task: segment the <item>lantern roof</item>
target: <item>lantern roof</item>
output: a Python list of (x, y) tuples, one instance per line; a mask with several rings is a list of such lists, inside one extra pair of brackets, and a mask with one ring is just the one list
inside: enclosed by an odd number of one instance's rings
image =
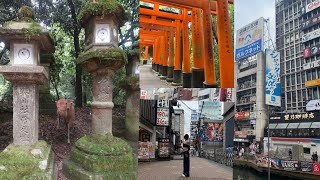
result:
[(40, 50), (41, 50), (46, 53), (53, 53), (55, 49), (54, 46), (54, 42), (52, 38), (50, 36), (48, 31), (42, 27), (34, 19), (34, 12), (31, 7), (25, 6), (23, 6), (19, 9), (18, 14), (18, 19), (14, 21), (9, 21), (5, 23), (4, 24), (0, 29), (0, 41), (3, 41), (10, 50), (10, 42), (12, 41), (29, 42), (34, 41), (32, 42), (37, 42), (40, 46), (39, 45)]
[(78, 16), (78, 20), (82, 27), (85, 27), (88, 22), (92, 17), (97, 16), (113, 16), (117, 22), (120, 26), (124, 24), (128, 17), (122, 5), (116, 0), (88, 0), (81, 8), (80, 12)]

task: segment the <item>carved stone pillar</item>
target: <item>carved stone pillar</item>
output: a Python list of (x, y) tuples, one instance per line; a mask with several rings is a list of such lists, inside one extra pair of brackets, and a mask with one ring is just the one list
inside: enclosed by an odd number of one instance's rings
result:
[(92, 113), (92, 124), (93, 132), (100, 134), (104, 134), (111, 133), (112, 135), (112, 109), (114, 105), (112, 101), (112, 92), (113, 88), (112, 81), (112, 76), (114, 73), (113, 71), (106, 69), (104, 69), (93, 73), (93, 92)]

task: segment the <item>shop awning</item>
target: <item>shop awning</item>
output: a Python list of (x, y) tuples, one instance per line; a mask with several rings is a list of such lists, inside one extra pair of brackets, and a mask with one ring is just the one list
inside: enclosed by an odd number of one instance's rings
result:
[[(275, 129), (275, 128), (277, 125), (277, 123), (270, 123), (269, 126), (270, 129)], [(267, 127), (268, 129), (268, 126)]]
[(300, 123), (299, 127), (297, 128), (310, 128), (311, 124), (311, 122), (307, 122), (309, 123)]
[(320, 122), (312, 122), (312, 124), (310, 128), (320, 128)]
[(287, 127), (289, 123), (278, 123), (278, 124), (275, 129), (286, 129), (286, 127)]
[(294, 129), (298, 128), (299, 124), (300, 123), (289, 123), (289, 126), (288, 124), (287, 129)]

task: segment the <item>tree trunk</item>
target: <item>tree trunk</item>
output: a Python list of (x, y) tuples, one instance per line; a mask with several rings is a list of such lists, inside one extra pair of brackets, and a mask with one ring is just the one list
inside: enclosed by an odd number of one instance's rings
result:
[[(75, 87), (76, 105), (77, 107), (81, 107), (83, 106), (82, 101), (82, 69), (80, 65), (76, 64), (76, 82)], [(75, 54), (76, 58), (78, 58), (80, 51), (79, 33), (81, 31), (74, 30), (74, 40)]]

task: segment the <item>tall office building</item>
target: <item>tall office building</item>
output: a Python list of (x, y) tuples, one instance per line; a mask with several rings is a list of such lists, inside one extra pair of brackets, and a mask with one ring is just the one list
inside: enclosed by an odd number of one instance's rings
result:
[(319, 99), (319, 87), (320, 83), (316, 80), (320, 78), (320, 69), (317, 60), (320, 59), (320, 53), (319, 48), (320, 40), (319, 36), (320, 26), (319, 20), (320, 14), (319, 2), (314, 0), (276, 0), (276, 45), (277, 49), (280, 53), (281, 59), (281, 85), (283, 110), (290, 112), (302, 112), (306, 111), (306, 106), (309, 100)]

